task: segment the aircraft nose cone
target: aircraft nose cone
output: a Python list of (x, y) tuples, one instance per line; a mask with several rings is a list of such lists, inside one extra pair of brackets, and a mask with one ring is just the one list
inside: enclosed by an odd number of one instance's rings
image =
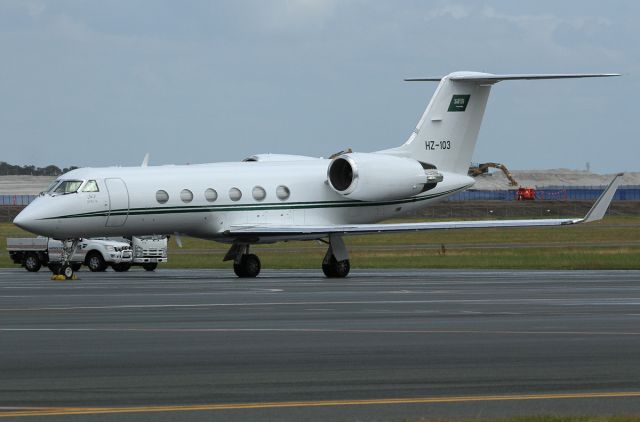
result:
[(24, 230), (33, 232), (34, 225), (37, 220), (34, 218), (32, 210), (29, 209), (29, 206), (24, 209), (14, 218), (13, 223), (14, 224)]

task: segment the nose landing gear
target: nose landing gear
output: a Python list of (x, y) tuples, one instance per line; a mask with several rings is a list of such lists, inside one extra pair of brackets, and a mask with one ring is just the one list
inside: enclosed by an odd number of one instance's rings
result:
[(63, 242), (60, 265), (56, 269), (52, 278), (52, 280), (76, 280), (74, 265), (71, 264), (71, 258), (75, 253), (80, 242), (80, 239), (65, 239)]

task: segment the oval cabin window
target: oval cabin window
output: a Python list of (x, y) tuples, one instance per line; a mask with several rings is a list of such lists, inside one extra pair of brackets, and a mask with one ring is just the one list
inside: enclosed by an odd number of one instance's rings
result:
[(193, 194), (190, 190), (186, 189), (183, 189), (180, 194), (180, 196), (181, 200), (185, 203), (188, 203), (192, 201), (193, 199)]
[(265, 189), (260, 186), (255, 186), (252, 191), (252, 195), (255, 200), (260, 201), (264, 200), (266, 197), (266, 193)]
[(158, 203), (163, 204), (167, 203), (169, 199), (169, 196), (167, 192), (163, 190), (158, 190), (156, 193), (156, 199)]
[(205, 190), (205, 198), (208, 202), (212, 202), (216, 201), (218, 196), (217, 191), (211, 188), (207, 188), (209, 189)]
[(289, 198), (290, 196), (290, 191), (288, 187), (283, 185), (281, 185), (277, 187), (276, 192), (276, 196), (281, 200), (285, 200)]
[(229, 190), (229, 198), (233, 201), (237, 201), (241, 199), (242, 195), (242, 193), (238, 188), (234, 187)]

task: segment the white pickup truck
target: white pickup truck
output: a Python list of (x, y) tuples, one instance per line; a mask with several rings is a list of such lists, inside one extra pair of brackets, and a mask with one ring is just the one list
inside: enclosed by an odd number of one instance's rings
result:
[[(81, 239), (77, 250), (71, 259), (71, 266), (76, 272), (83, 263), (88, 266), (91, 271), (104, 271), (109, 265), (114, 266), (126, 265), (131, 263), (133, 259), (133, 252), (129, 243), (125, 241), (119, 241), (104, 239)], [(48, 266), (51, 271), (55, 272), (62, 253), (62, 242), (57, 240), (43, 237), (35, 238), (7, 238), (7, 249), (13, 262), (24, 266), (28, 271), (35, 272), (39, 271), (42, 266)]]

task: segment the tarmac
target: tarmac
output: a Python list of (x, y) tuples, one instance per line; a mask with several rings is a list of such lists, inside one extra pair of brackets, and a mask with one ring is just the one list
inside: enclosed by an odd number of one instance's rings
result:
[(487, 418), (529, 414), (640, 414), (640, 271), (468, 271), (446, 270), (354, 270), (346, 280), (325, 280), (320, 270), (294, 271), (265, 270), (257, 280), (236, 279), (230, 270), (171, 270), (92, 273), (81, 271), (77, 281), (51, 281), (47, 272), (29, 273), (22, 269), (0, 269), (0, 420), (22, 419), (112, 421), (224, 420), (387, 421), (426, 418)]

